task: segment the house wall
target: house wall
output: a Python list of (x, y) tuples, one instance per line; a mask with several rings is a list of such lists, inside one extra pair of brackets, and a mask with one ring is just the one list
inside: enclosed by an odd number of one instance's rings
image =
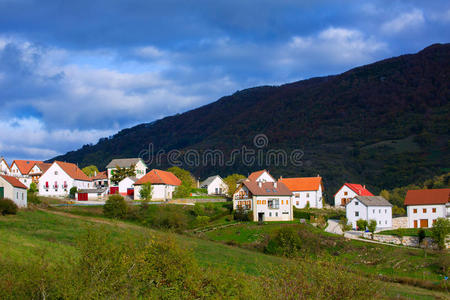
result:
[(341, 201), (343, 198), (348, 199), (352, 199), (357, 196), (357, 194), (347, 186), (345, 185), (336, 193), (334, 201), (334, 206), (337, 207), (345, 207), (341, 205)]
[[(392, 206), (370, 206), (368, 207), (354, 197), (351, 202), (347, 204), (346, 209), (346, 216), (349, 222), (355, 230), (357, 220), (362, 219), (366, 220), (368, 223), (371, 219), (377, 221), (377, 229), (386, 228), (392, 228)], [(356, 216), (357, 211), (359, 215)]]
[(0, 173), (5, 175), (9, 175), (10, 171), (8, 166), (6, 162), (4, 160), (0, 160)]
[[(147, 167), (140, 159), (136, 164), (135, 168), (136, 174), (135, 178), (139, 179), (146, 175)], [(116, 186), (111, 184), (111, 180), (112, 172), (117, 169), (115, 168), (108, 168), (107, 170), (108, 186)]]
[(17, 177), (18, 180), (26, 186), (28, 187), (26, 188), (30, 188), (31, 183), (33, 182), (31, 177), (25, 176), (20, 176), (22, 177)]
[[(88, 181), (75, 180), (68, 175), (57, 163), (53, 163), (51, 167), (39, 178), (39, 195), (46, 196), (67, 196), (69, 193), (71, 188), (75, 186), (78, 189), (88, 189), (93, 187), (93, 183)], [(47, 181), (48, 183), (48, 189), (44, 188)], [(63, 187), (65, 181), (67, 185), (67, 189)], [(56, 181), (57, 185), (57, 188), (54, 187)]]
[(19, 207), (27, 207), (27, 190), (25, 189), (15, 187), (8, 182), (4, 179), (0, 177), (0, 187), (4, 187), (4, 198), (8, 198), (12, 200)]
[(128, 177), (119, 182), (119, 193), (127, 193), (127, 189), (130, 188), (134, 188), (134, 184), (135, 182)]
[[(414, 220), (417, 220), (417, 227), (420, 228), (420, 219), (424, 219), (428, 220), (428, 227), (432, 227), (433, 221), (439, 218), (443, 218), (447, 216), (446, 209), (445, 205), (411, 205), (407, 207), (408, 225), (409, 228), (414, 228)], [(433, 208), (437, 209), (435, 213), (433, 213)], [(414, 213), (414, 209), (417, 209), (417, 213)], [(426, 213), (423, 212), (424, 209), (426, 209)]]
[(346, 209), (346, 217), (348, 221), (352, 226), (352, 228), (356, 228), (356, 221), (360, 219), (368, 220), (367, 219), (367, 207), (362, 203), (358, 200), (354, 199), (352, 199), (350, 203), (347, 204)]
[(14, 162), (12, 166), (11, 165), (10, 175), (15, 177), (19, 177), (23, 175), (20, 171), (16, 164)]
[[(153, 187), (152, 194), (152, 201), (163, 201), (172, 199), (176, 186), (161, 184), (153, 184), (152, 187)], [(140, 191), (142, 187), (142, 185), (138, 185), (134, 186), (135, 191), (134, 192), (134, 200), (141, 200), (140, 193)]]
[[(245, 203), (249, 203), (248, 208), (248, 209), (252, 210), (252, 197), (248, 189), (243, 185), (237, 189), (233, 196), (233, 209), (235, 210), (241, 205), (245, 205)], [(241, 196), (242, 194), (242, 198)]]
[[(258, 221), (258, 217), (259, 213), (264, 213), (264, 221), (289, 221), (293, 220), (292, 197), (290, 196), (254, 196), (252, 200), (253, 214), (253, 221)], [(278, 199), (279, 203), (279, 209), (273, 209), (269, 208), (268, 203), (269, 199)]]
[(258, 178), (256, 181), (269, 182), (275, 182), (275, 181), (272, 177), (268, 172), (263, 172)]
[(294, 191), (293, 194), (293, 205), (297, 208), (305, 208), (309, 200), (309, 203), (311, 208), (323, 208), (323, 203), (322, 188), (320, 185), (318, 191)]
[[(219, 177), (217, 177), (208, 185), (207, 189), (207, 193), (210, 195), (221, 194), (226, 194), (228, 190), (228, 188), (224, 181)], [(216, 192), (216, 189), (221, 189), (221, 192)]]

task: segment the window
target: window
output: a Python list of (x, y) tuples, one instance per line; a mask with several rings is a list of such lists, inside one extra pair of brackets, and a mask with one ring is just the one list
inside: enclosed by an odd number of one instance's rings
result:
[(284, 204), (284, 200), (281, 200), (281, 204), (283, 205)]
[(289, 200), (286, 200), (286, 205), (288, 205), (289, 204)]
[(348, 194), (348, 192), (344, 192), (344, 196), (347, 196)]
[(299, 201), (296, 201), (296, 205), (298, 206), (299, 205)]
[(24, 193), (22, 193), (21, 196), (22, 200), (24, 200)]
[(385, 224), (387, 224), (387, 220), (385, 220)]
[(19, 193), (17, 191), (16, 195), (16, 199), (19, 199)]
[(377, 222), (380, 224), (378, 225), (381, 225), (381, 221)]
[(273, 209), (278, 209), (279, 207), (279, 199), (269, 199), (268, 202), (268, 208)]
[(306, 197), (309, 198), (309, 193), (308, 194), (307, 192)]
[(295, 196), (295, 198), (300, 198), (300, 193), (296, 193)]
[(272, 215), (271, 211), (270, 213), (269, 211), (269, 217), (273, 216)]
[(381, 209), (379, 209), (379, 213), (381, 214)]
[(58, 175), (58, 171), (56, 171), (55, 170), (54, 175)]
[(426, 213), (427, 211), (428, 210), (424, 208), (423, 211), (423, 213)]
[(417, 209), (413, 209), (413, 213), (417, 213)]
[(355, 212), (355, 217), (358, 217), (359, 216), (359, 212)]
[(357, 201), (355, 201), (355, 205), (359, 205), (359, 202)]
[(436, 213), (436, 208), (432, 208), (432, 212), (435, 213)]
[(387, 214), (387, 209), (385, 209), (385, 214)]
[(276, 216), (278, 217), (278, 212), (276, 212), (275, 215)]
[(373, 209), (373, 213), (375, 214), (375, 209)]

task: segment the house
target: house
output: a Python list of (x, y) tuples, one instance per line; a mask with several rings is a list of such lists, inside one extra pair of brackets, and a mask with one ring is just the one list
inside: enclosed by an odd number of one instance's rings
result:
[(125, 168), (129, 168), (133, 166), (135, 166), (135, 177), (139, 179), (143, 177), (146, 173), (147, 171), (147, 167), (144, 161), (140, 158), (125, 158), (123, 159), (113, 159), (106, 167), (107, 171), (108, 185), (109, 187), (113, 186), (117, 187), (117, 184), (111, 183), (111, 177), (114, 173), (114, 171), (118, 168), (116, 167)]
[(251, 181), (260, 182), (258, 181), (265, 182), (276, 182), (276, 181), (270, 174), (267, 170), (261, 170), (251, 173), (248, 177), (248, 179)]
[(366, 220), (368, 222), (371, 220), (375, 220), (377, 223), (377, 229), (386, 229), (392, 227), (392, 204), (387, 201), (387, 200), (380, 196), (360, 196), (356, 196), (346, 204), (346, 217), (348, 221), (352, 226), (355, 230), (357, 228), (356, 222), (360, 219)]
[(11, 174), (10, 173), (10, 168), (8, 164), (4, 158), (2, 156), (0, 159), (0, 174), (7, 175)]
[(5, 175), (0, 175), (0, 199), (7, 198), (11, 199), (19, 207), (27, 207), (27, 187), (16, 178), (11, 176)]
[(136, 181), (134, 185), (134, 200), (141, 200), (140, 191), (144, 183), (151, 183), (153, 188), (152, 193), (152, 200), (161, 200), (165, 201), (173, 198), (172, 197), (176, 187), (181, 185), (181, 180), (176, 177), (173, 173), (156, 169), (153, 169), (143, 177)]
[(32, 182), (34, 182), (37, 186), (39, 183), (39, 179), (42, 174), (46, 171), (48, 170), (48, 169), (51, 165), (51, 163), (35, 163), (27, 175), (30, 177), (31, 177)]
[(102, 199), (106, 197), (108, 191), (106, 187), (102, 188), (98, 188), (84, 189), (79, 189), (76, 194), (75, 198), (79, 201), (97, 200)]
[(38, 163), (43, 163), (42, 161), (22, 160), (14, 160), (11, 165), (10, 170), (10, 176), (16, 177), (17, 178), (25, 185), (29, 188), (31, 183), (32, 183), (32, 178), (29, 174), (34, 165)]
[(200, 188), (207, 189), (207, 194), (210, 195), (222, 195), (227, 193), (228, 191), (228, 187), (224, 181), (219, 175), (214, 175), (216, 176), (211, 176), (206, 179), (200, 184)]
[(323, 208), (323, 187), (322, 178), (319, 176), (315, 177), (310, 177), (288, 178), (280, 178), (280, 181), (285, 184), (292, 193), (293, 197), (292, 199), (293, 205), (297, 208), (304, 208), (308, 205), (312, 208)]
[(100, 172), (93, 174), (95, 175), (91, 177), (91, 179), (93, 183), (96, 188), (108, 188), (108, 181), (107, 172), (105, 171), (101, 172)]
[(257, 221), (261, 222), (266, 221), (288, 221), (293, 220), (293, 216), (292, 193), (285, 184), (280, 181), (264, 181), (261, 179), (267, 179), (266, 174), (260, 173), (264, 177), (258, 176), (252, 176), (253, 180), (249, 178), (241, 182), (233, 196), (233, 209), (236, 210), (240, 209), (253, 212), (253, 221)]
[(432, 227), (437, 218), (450, 218), (450, 189), (436, 189), (414, 190), (409, 190), (406, 195), (404, 203), (406, 207), (409, 228), (425, 228)]
[(338, 191), (334, 196), (334, 206), (337, 207), (343, 207), (355, 197), (358, 196), (374, 196), (370, 191), (366, 189), (365, 185), (356, 184), (350, 183), (345, 183)]
[(59, 196), (64, 197), (68, 195), (72, 187), (76, 187), (78, 189), (90, 189), (94, 186), (90, 178), (76, 165), (72, 163), (63, 162), (59, 161), (55, 161), (39, 178), (39, 195), (44, 196)]
[(135, 177), (127, 177), (120, 181), (118, 185), (119, 189), (118, 190), (120, 194), (126, 196), (130, 196), (132, 199), (134, 195), (134, 185), (137, 181), (138, 179)]

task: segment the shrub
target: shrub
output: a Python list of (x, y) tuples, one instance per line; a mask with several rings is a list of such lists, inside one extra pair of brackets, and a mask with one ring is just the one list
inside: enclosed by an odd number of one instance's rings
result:
[(341, 217), (340, 221), (339, 223), (342, 230), (343, 232), (348, 231), (352, 229), (351, 225), (348, 224), (348, 219), (345, 217)]
[(198, 227), (202, 227), (207, 225), (209, 223), (210, 219), (210, 217), (206, 216), (197, 216), (196, 219), (196, 223)]
[(75, 195), (77, 192), (77, 187), (72, 187), (69, 191), (69, 198), (74, 199), (75, 199)]
[(0, 213), (3, 215), (12, 214), (16, 214), (18, 210), (18, 207), (11, 199), (5, 198), (1, 199), (0, 200)]
[(142, 184), (140, 191), (139, 190), (140, 198), (147, 201), (148, 201), (152, 199), (153, 185), (149, 182)]
[(368, 224), (366, 220), (360, 219), (358, 219), (356, 225), (357, 223), (357, 229), (361, 231), (365, 231)]
[(118, 194), (113, 194), (115, 195), (110, 195), (108, 199), (103, 207), (103, 212), (106, 217), (113, 218), (122, 219), (126, 217), (128, 208), (127, 204), (122, 196)]
[(376, 220), (370, 220), (367, 226), (367, 228), (372, 234), (372, 239), (373, 237), (373, 233), (375, 232), (377, 225), (377, 224)]
[(269, 254), (277, 255), (281, 256), (292, 257), (296, 256), (298, 252), (301, 247), (301, 240), (298, 234), (293, 227), (285, 226), (280, 229), (276, 232), (274, 237), (270, 239), (266, 247), (265, 252)]
[(293, 208), (294, 218), (299, 219), (304, 219), (309, 220), (312, 214), (311, 212), (307, 212), (296, 208), (295, 207)]
[(424, 229), (422, 228), (420, 228), (418, 232), (419, 243), (420, 245), (426, 236), (426, 233)]
[(237, 221), (244, 221), (244, 222), (253, 220), (253, 212), (251, 211), (244, 211), (244, 210), (240, 208), (238, 209), (233, 211), (233, 219)]
[(167, 205), (162, 205), (157, 208), (157, 211), (150, 220), (148, 220), (151, 225), (155, 227), (169, 229), (173, 229), (179, 232), (183, 231), (187, 228), (188, 222), (186, 214), (178, 207)]
[(40, 198), (37, 196), (35, 192), (31, 192), (29, 189), (27, 192), (27, 201), (28, 203), (39, 204), (42, 202)]
[(173, 194), (173, 198), (185, 198), (189, 196), (190, 194), (190, 187), (187, 186), (182, 184), (183, 185), (178, 186), (175, 190)]
[(404, 208), (396, 206), (395, 204), (392, 209), (392, 214), (396, 216), (402, 216), (406, 215), (406, 212)]
[(36, 183), (32, 182), (30, 185), (30, 186), (28, 190), (29, 192), (34, 193), (38, 192), (38, 189)]
[(199, 203), (195, 203), (193, 210), (194, 215), (197, 216), (201, 216), (205, 215), (205, 211), (204, 206)]
[(450, 220), (446, 218), (438, 218), (433, 225), (432, 229), (431, 230), (432, 236), (435, 241), (438, 245), (440, 249), (444, 249), (445, 247), (445, 241), (448, 234), (450, 234)]

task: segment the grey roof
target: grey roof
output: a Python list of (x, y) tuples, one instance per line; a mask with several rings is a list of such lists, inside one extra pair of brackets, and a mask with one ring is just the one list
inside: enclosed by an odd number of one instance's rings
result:
[(105, 167), (108, 168), (116, 168), (117, 166), (121, 168), (128, 168), (132, 165), (136, 165), (139, 161), (141, 161), (145, 164), (141, 158), (126, 158), (122, 159), (114, 159)]
[(212, 183), (213, 180), (217, 177), (219, 177), (222, 181), (222, 178), (218, 175), (213, 175), (215, 176), (211, 176), (206, 179), (205, 180), (201, 182), (200, 187), (207, 186)]
[(365, 205), (366, 206), (391, 206), (392, 208), (392, 204), (386, 200), (386, 199), (380, 196), (356, 196), (355, 198)]
[(106, 188), (100, 188), (98, 189), (81, 189), (77, 190), (77, 193), (103, 193), (108, 189)]

